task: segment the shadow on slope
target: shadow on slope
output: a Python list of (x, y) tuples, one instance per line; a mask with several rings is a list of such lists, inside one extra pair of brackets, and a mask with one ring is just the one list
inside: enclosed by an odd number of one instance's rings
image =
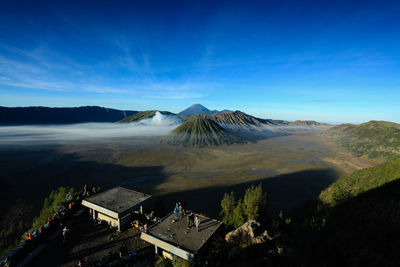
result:
[(400, 243), (400, 180), (396, 180), (347, 200), (334, 207), (327, 207), (317, 202), (312, 202), (295, 209), (296, 213), (289, 240), (294, 251), (295, 258), (307, 266), (397, 266), (400, 261), (398, 250)]

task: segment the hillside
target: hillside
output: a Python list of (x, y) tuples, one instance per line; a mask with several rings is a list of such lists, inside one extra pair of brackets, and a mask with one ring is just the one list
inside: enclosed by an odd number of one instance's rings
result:
[[(207, 115), (202, 115), (202, 117), (213, 120), (223, 127), (227, 129), (238, 130), (242, 130), (246, 129), (249, 130), (253, 130), (262, 129), (263, 127), (267, 127), (271, 126), (275, 127), (279, 127), (280, 125), (271, 120), (266, 120), (257, 118), (244, 113), (240, 111), (236, 111), (232, 112), (227, 112), (215, 114)], [(279, 129), (273, 129), (276, 131), (282, 131)]]
[(66, 108), (55, 108), (43, 107), (37, 106), (39, 107), (0, 107), (0, 124), (52, 124), (73, 123), (96, 122), (115, 122), (137, 113), (137, 111), (129, 111), (112, 109), (95, 106), (90, 106)]
[(395, 123), (383, 121), (371, 121), (360, 125), (345, 124), (333, 127), (328, 130), (329, 134), (337, 138), (338, 143), (353, 152), (358, 154), (359, 156), (363, 156), (381, 162), (395, 158), (400, 156), (400, 125)]
[(238, 111), (233, 111), (210, 114), (178, 114), (183, 120), (187, 120), (191, 118), (204, 118), (212, 120), (216, 122), (224, 128), (233, 131), (247, 139), (254, 141), (267, 138), (279, 136), (295, 134), (306, 135), (315, 133), (317, 131), (322, 131), (331, 125), (314, 121), (298, 121), (292, 122), (280, 120), (262, 119), (249, 115), (237, 110)]
[(263, 119), (257, 118), (239, 111), (235, 111), (233, 112), (228, 112), (215, 114), (201, 115), (202, 117), (214, 120), (224, 128), (242, 132), (245, 131), (250, 131), (254, 134), (272, 137), (274, 136), (278, 136), (294, 134), (310, 134), (316, 131), (324, 130), (324, 126), (328, 128), (329, 124), (321, 123), (314, 121), (299, 121), (291, 122), (279, 120)]
[(222, 127), (214, 121), (209, 119), (201, 118), (193, 118), (188, 120), (178, 127), (168, 136), (162, 139), (160, 142), (174, 145), (191, 146), (199, 146), (197, 147), (211, 146), (226, 145), (243, 142), (243, 140), (227, 130)]
[(398, 223), (400, 219), (400, 197), (398, 193), (400, 189), (400, 159), (396, 159), (389, 162), (370, 168), (357, 171), (351, 175), (338, 180), (321, 193), (320, 198), (323, 204), (306, 205), (298, 208), (297, 213), (302, 215), (293, 218), (291, 233), (288, 237), (288, 242), (295, 253), (296, 260), (307, 266), (397, 266), (400, 259), (397, 246), (400, 239), (400, 228)]
[[(134, 114), (119, 121), (117, 122), (121, 123), (138, 122), (144, 119), (147, 119), (153, 117), (157, 111), (158, 110), (150, 110), (146, 111), (140, 111)], [(176, 115), (172, 113), (167, 111), (160, 111), (161, 114), (166, 115)]]
[(400, 179), (400, 158), (399, 158), (374, 167), (363, 169), (355, 172), (349, 176), (340, 179), (321, 193), (320, 198), (324, 203), (333, 205), (357, 196), (367, 191), (377, 188), (395, 180)]

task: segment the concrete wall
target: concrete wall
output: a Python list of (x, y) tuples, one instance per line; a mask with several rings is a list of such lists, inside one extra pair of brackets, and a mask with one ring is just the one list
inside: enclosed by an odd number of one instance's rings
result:
[(120, 221), (120, 226), (121, 230), (123, 230), (130, 227), (130, 225), (132, 218), (132, 214), (130, 213), (119, 219)]
[(97, 218), (101, 220), (105, 221), (110, 224), (110, 225), (114, 227), (118, 227), (118, 219), (114, 218), (111, 217), (105, 214), (99, 212), (95, 212), (97, 213)]
[(166, 251), (183, 259), (191, 261), (194, 259), (194, 254), (191, 253), (178, 247), (159, 239), (158, 238), (146, 233), (142, 232), (141, 237), (141, 239), (146, 241), (149, 243), (153, 244), (155, 247), (156, 253), (161, 253), (157, 250), (161, 249)]

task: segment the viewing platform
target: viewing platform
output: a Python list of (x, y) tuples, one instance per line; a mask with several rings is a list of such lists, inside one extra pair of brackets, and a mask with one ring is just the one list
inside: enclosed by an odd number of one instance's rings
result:
[(131, 221), (132, 211), (139, 209), (142, 214), (142, 206), (145, 201), (151, 198), (151, 196), (146, 194), (122, 187), (118, 187), (96, 194), (87, 198), (82, 201), (82, 205), (92, 209), (92, 215), (94, 220), (100, 220), (105, 221), (112, 226), (116, 227), (120, 232), (122, 228), (129, 226)]
[(199, 216), (201, 222), (199, 226), (199, 231), (197, 231), (195, 224), (188, 230), (186, 216), (177, 220), (173, 212), (172, 212), (153, 225), (145, 232), (141, 233), (141, 239), (142, 239), (154, 245), (156, 254), (161, 254), (165, 257), (172, 259), (172, 254), (186, 260), (193, 260), (198, 252), (202, 249), (205, 244), (211, 238), (221, 225), (221, 222), (198, 214), (192, 214), (195, 216)]

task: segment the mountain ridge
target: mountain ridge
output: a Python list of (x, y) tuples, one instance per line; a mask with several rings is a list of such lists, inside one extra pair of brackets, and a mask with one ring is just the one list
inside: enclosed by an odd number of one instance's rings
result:
[(267, 128), (271, 126), (275, 127), (280, 125), (272, 120), (256, 118), (257, 117), (252, 116), (238, 110), (237, 111), (214, 114), (203, 115), (204, 119), (205, 118), (211, 119), (215, 121), (220, 125), (225, 128), (233, 130), (262, 130), (263, 128)]
[(360, 156), (366, 157), (373, 160), (380, 162), (387, 160), (393, 159), (400, 156), (400, 124), (384, 121), (370, 121), (359, 125), (349, 124), (338, 125), (330, 128), (327, 132), (329, 135), (333, 136), (340, 145)]
[(95, 106), (67, 107), (54, 107), (56, 108), (39, 106), (21, 107), (6, 107), (0, 106), (0, 124), (54, 124), (73, 123), (96, 122), (115, 122), (137, 113), (137, 111), (124, 110), (120, 110)]

